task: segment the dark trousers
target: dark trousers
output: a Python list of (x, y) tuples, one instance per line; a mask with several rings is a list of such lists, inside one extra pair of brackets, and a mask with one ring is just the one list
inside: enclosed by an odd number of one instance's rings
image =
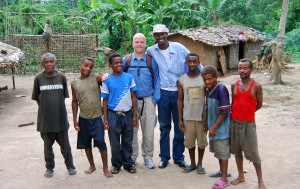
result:
[(132, 121), (132, 111), (127, 112), (123, 115), (119, 115), (115, 112), (109, 109), (108, 114), (109, 131), (108, 131), (111, 148), (111, 152), (112, 158), (111, 157), (112, 166), (116, 168), (126, 167), (126, 168), (134, 166), (134, 162), (131, 158), (132, 150), (133, 132)]
[(65, 164), (68, 170), (70, 168), (75, 168), (73, 164), (73, 159), (71, 151), (71, 147), (69, 142), (68, 131), (66, 130), (67, 131), (63, 131), (56, 133), (41, 133), (41, 138), (43, 139), (44, 143), (44, 156), (46, 164), (46, 168), (47, 170), (51, 170), (54, 169), (55, 165), (54, 156), (53, 147), (52, 147), (55, 141), (60, 145), (61, 151), (62, 154), (65, 160)]
[(178, 92), (176, 91), (170, 91), (162, 90), (161, 88), (161, 98), (158, 105), (158, 119), (160, 126), (160, 155), (159, 155), (162, 161), (168, 161), (170, 158), (170, 135), (172, 119), (173, 119), (174, 129), (173, 145), (172, 154), (174, 162), (180, 162), (184, 160), (184, 155), (183, 155), (185, 147), (184, 146), (184, 136), (183, 132), (179, 129), (178, 122), (178, 113), (177, 104)]

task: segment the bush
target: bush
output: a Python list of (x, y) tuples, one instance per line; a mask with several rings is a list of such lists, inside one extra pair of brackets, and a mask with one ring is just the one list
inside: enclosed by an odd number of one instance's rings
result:
[(291, 61), (294, 62), (300, 62), (300, 32), (300, 28), (299, 28), (292, 30), (292, 31), (285, 34), (285, 52), (288, 52), (293, 51), (293, 56), (292, 54)]

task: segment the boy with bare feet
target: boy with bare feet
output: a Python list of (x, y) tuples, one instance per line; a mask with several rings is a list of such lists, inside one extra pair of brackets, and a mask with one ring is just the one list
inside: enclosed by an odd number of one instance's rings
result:
[(228, 90), (225, 85), (217, 81), (218, 72), (216, 68), (212, 66), (206, 66), (201, 72), (207, 91), (207, 124), (209, 131), (209, 141), (210, 151), (214, 153), (214, 156), (218, 159), (220, 168), (220, 172), (222, 173), (220, 180), (216, 181), (212, 188), (215, 189), (222, 189), (230, 185), (230, 183), (227, 179), (228, 161), (230, 157), (230, 141), (229, 143), (230, 135), (230, 109), (229, 94)]
[[(103, 170), (104, 174), (107, 178), (112, 177), (112, 173), (108, 170), (107, 149), (104, 137), (104, 128), (101, 116), (102, 116), (101, 106), (100, 91), (100, 86), (102, 82), (101, 76), (96, 74), (91, 74), (93, 68), (95, 64), (94, 60), (88, 57), (83, 57), (79, 65), (79, 68), (81, 73), (80, 77), (75, 80), (71, 83), (72, 94), (73, 98), (72, 100), (73, 120), (75, 129), (78, 131), (77, 146), (78, 149), (85, 149), (86, 155), (89, 162), (90, 166), (85, 172), (86, 174), (90, 174), (96, 170), (96, 167), (94, 162), (91, 144), (92, 138), (94, 141), (94, 146), (99, 148), (103, 164)], [(77, 122), (78, 106), (80, 108), (79, 119)]]
[(243, 159), (242, 150), (245, 156), (248, 160), (252, 161), (255, 168), (258, 179), (258, 189), (264, 189), (266, 188), (263, 181), (262, 176), (261, 161), (258, 150), (257, 137), (256, 133), (255, 112), (262, 107), (262, 100), (263, 96), (261, 84), (250, 78), (253, 67), (251, 60), (247, 59), (240, 59), (238, 66), (238, 71), (241, 79), (237, 81), (231, 85), (232, 96), (231, 125), (231, 153), (235, 155), (236, 162), (239, 174), (237, 178), (231, 182), (234, 186), (238, 184), (245, 181), (243, 170)]

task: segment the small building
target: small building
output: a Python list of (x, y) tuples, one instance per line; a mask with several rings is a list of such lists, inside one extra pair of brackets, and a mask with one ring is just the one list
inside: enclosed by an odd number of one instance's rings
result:
[(19, 64), (20, 61), (24, 58), (24, 54), (20, 49), (2, 42), (0, 42), (0, 67), (6, 67), (10, 68), (14, 66), (16, 65), (14, 64)]
[(263, 43), (265, 36), (258, 31), (252, 28), (243, 26), (231, 25), (219, 25), (221, 26), (207, 27), (202, 27), (190, 29), (176, 31), (175, 33), (169, 33), (168, 40), (181, 43), (185, 46), (192, 52), (194, 52), (200, 55), (200, 60), (203, 65), (211, 65), (215, 66), (218, 70), (224, 72), (222, 73), (226, 75), (227, 69), (236, 69), (239, 59), (244, 58), (255, 59), (255, 54), (259, 51), (260, 47)]

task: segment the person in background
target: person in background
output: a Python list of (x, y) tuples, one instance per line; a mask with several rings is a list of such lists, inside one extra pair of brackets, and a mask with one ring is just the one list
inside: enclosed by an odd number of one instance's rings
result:
[(44, 40), (46, 45), (46, 51), (49, 52), (50, 52), (50, 45), (52, 30), (50, 26), (50, 19), (47, 19), (46, 23), (43, 30), (44, 30), (43, 35)]

